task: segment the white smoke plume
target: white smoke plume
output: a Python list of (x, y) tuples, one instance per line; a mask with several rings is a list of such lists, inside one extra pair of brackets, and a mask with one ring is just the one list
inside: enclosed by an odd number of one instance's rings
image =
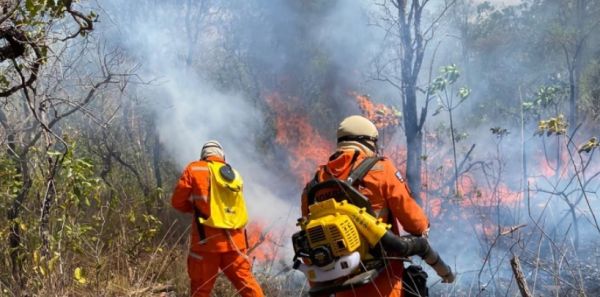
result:
[[(384, 28), (378, 25), (377, 4), (371, 1), (332, 1), (328, 4), (299, 1), (130, 1), (106, 0), (99, 3), (106, 13), (99, 27), (108, 42), (124, 47), (132, 58), (142, 64), (140, 75), (157, 80), (141, 92), (153, 104), (160, 141), (180, 167), (198, 158), (202, 143), (215, 138), (223, 144), (229, 162), (244, 175), (250, 215), (278, 226), (293, 226), (299, 212), (299, 192), (302, 186), (273, 169), (280, 164), (269, 164), (264, 155), (265, 146), (273, 145), (262, 137), (269, 128), (269, 111), (256, 100), (281, 84), (289, 87), (290, 96), (298, 97), (306, 105), (313, 104), (320, 91), (331, 97), (317, 115), (308, 115), (312, 122), (324, 135), (333, 136), (336, 122), (345, 116), (359, 112), (349, 91), (369, 93), (377, 101), (400, 106), (399, 90), (373, 79), (372, 62), (381, 54), (382, 46), (392, 46)], [(531, 121), (525, 125), (525, 146), (521, 142), (521, 123), (498, 113), (496, 118), (482, 118), (480, 111), (491, 102), (501, 106), (504, 94), (492, 88), (492, 80), (481, 61), (462, 60), (461, 47), (456, 38), (459, 31), (451, 21), (445, 19), (438, 25), (439, 33), (431, 42), (422, 71), (422, 85), (426, 84), (434, 47), (438, 49), (432, 66), (434, 78), (440, 66), (465, 61), (462, 83), (474, 90), (471, 97), (456, 110), (456, 130), (468, 133), (458, 144), (460, 159), (474, 143), (476, 147), (469, 161), (479, 161), (492, 173), (499, 169), (510, 190), (518, 192), (527, 186), (522, 177), (522, 147), (526, 148), (527, 162), (538, 162), (540, 138), (532, 136), (536, 123)], [(478, 288), (494, 282), (494, 277), (511, 280), (507, 258), (510, 254), (509, 240), (497, 243), (501, 246), (487, 256), (489, 243), (485, 243), (476, 225), (481, 222), (456, 215), (451, 222), (436, 222), (432, 227), (432, 244), (459, 273), (459, 283), (467, 287)], [(497, 206), (497, 212), (490, 213), (498, 224), (508, 227), (530, 222), (526, 200), (523, 196), (518, 207)], [(533, 78), (539, 74), (523, 65), (519, 57), (490, 54), (490, 61), (501, 61), (508, 77), (522, 72)], [(239, 81), (257, 80), (256, 89), (227, 88), (229, 82), (218, 76), (220, 70), (240, 74)], [(448, 114), (443, 112), (428, 119), (427, 130), (442, 135), (448, 132)], [(546, 225), (558, 224), (568, 207), (565, 203), (553, 199), (549, 208), (551, 215), (544, 218)], [(580, 203), (578, 210), (581, 236), (595, 234), (589, 211)], [(550, 198), (539, 194), (531, 199), (535, 218), (545, 210), (539, 206)], [(510, 133), (501, 140), (489, 132), (495, 126), (506, 127)], [(261, 72), (248, 74), (246, 66), (235, 63), (240, 56)], [(516, 50), (529, 46), (527, 39), (510, 45)], [(437, 149), (443, 153), (449, 153), (448, 138)], [(314, 51), (309, 53), (300, 49), (302, 44), (309, 44)], [(321, 68), (317, 56), (332, 63)], [(473, 173), (481, 177), (489, 173), (474, 169)], [(499, 163), (492, 163), (497, 154), (505, 158)], [(597, 210), (598, 200), (594, 191), (592, 204)], [(434, 18), (435, 12), (427, 12), (426, 18)], [(493, 263), (482, 268), (484, 259)], [(510, 96), (518, 96), (514, 89)], [(545, 186), (555, 185), (551, 180)], [(445, 164), (432, 164), (434, 168)], [(502, 1), (507, 5), (514, 1)]]
[[(139, 89), (140, 96), (145, 99), (153, 110), (160, 141), (170, 159), (174, 160), (182, 170), (187, 163), (199, 159), (203, 143), (214, 138), (223, 144), (227, 161), (242, 174), (245, 184), (244, 190), (252, 222), (259, 221), (267, 228), (293, 226), (299, 211), (299, 206), (288, 203), (289, 197), (281, 197), (280, 193), (293, 193), (279, 189), (293, 186), (277, 183), (278, 178), (265, 164), (263, 158), (256, 148), (257, 137), (264, 128), (264, 115), (239, 92), (219, 89), (207, 79), (201, 67), (190, 65), (186, 60), (186, 54), (200, 55), (193, 60), (213, 59), (210, 53), (218, 45), (213, 30), (209, 22), (194, 24), (185, 29), (181, 22), (185, 16), (184, 1), (161, 2), (147, 1), (125, 3), (121, 1), (102, 1), (101, 6), (105, 13), (98, 30), (115, 46), (123, 47), (131, 58), (141, 64), (139, 75), (152, 83)], [(184, 30), (209, 30), (198, 34), (199, 41), (193, 45)], [(286, 236), (281, 244), (287, 244), (290, 239)], [(228, 17), (223, 15), (218, 18)]]

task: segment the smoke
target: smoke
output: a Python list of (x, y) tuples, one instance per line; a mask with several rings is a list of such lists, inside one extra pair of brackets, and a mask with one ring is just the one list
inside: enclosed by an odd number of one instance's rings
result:
[[(296, 179), (279, 176), (285, 167), (284, 160), (266, 159), (264, 155), (279, 151), (268, 148), (274, 144), (268, 137), (270, 127), (265, 122), (271, 112), (263, 99), (272, 92), (284, 92), (284, 100), (298, 101), (298, 106), (320, 102), (328, 105), (309, 116), (319, 131), (333, 137), (336, 123), (344, 116), (358, 112), (349, 92), (355, 89), (354, 83), (362, 79), (360, 69), (366, 69), (377, 44), (375, 30), (366, 25), (365, 4), (349, 5), (340, 2), (324, 3), (264, 3), (260, 1), (149, 1), (126, 2), (118, 1), (101, 1), (100, 6), (105, 13), (98, 29), (108, 42), (126, 49), (129, 56), (141, 64), (140, 76), (153, 82), (139, 91), (152, 105), (161, 142), (180, 167), (197, 158), (203, 142), (217, 138), (224, 146), (228, 161), (244, 175), (251, 212), (269, 221), (289, 215), (290, 210), (295, 218), (301, 188)], [(360, 36), (370, 36), (369, 41), (356, 37), (356, 32), (365, 32)], [(318, 99), (314, 93), (319, 93), (331, 100)], [(321, 61), (331, 60), (330, 64), (320, 65)]]
[[(242, 174), (245, 184), (245, 194), (251, 218), (269, 225), (276, 221), (278, 226), (294, 226), (295, 216), (300, 212), (280, 196), (280, 188), (293, 187), (272, 183), (278, 179), (265, 163), (261, 152), (257, 150), (257, 136), (264, 132), (265, 116), (240, 90), (226, 89), (207, 76), (215, 51), (221, 47), (223, 28), (216, 22), (223, 21), (229, 17), (226, 11), (217, 11), (218, 7), (202, 11), (201, 3), (178, 1), (140, 1), (125, 3), (121, 1), (104, 1), (101, 5), (105, 16), (98, 29), (112, 45), (124, 48), (130, 57), (141, 64), (139, 76), (151, 83), (138, 89), (140, 96), (145, 99), (155, 115), (155, 124), (162, 145), (166, 150), (166, 155), (182, 169), (191, 161), (199, 159), (201, 146), (208, 140), (215, 139), (223, 144), (227, 161)], [(185, 23), (187, 17), (195, 17)], [(221, 9), (228, 8), (221, 3)]]
[[(489, 195), (494, 203), (466, 208), (459, 202), (456, 212), (463, 217), (450, 219), (462, 222), (466, 228), (452, 228), (433, 235), (441, 239), (457, 258), (457, 265), (467, 285), (484, 287), (489, 295), (501, 294), (513, 277), (507, 260), (514, 254), (526, 259), (526, 270), (535, 271), (552, 261), (552, 254), (558, 251), (575, 264), (593, 253), (593, 244), (598, 241), (598, 233), (592, 209), (598, 209), (597, 192), (598, 182), (591, 178), (600, 169), (594, 163), (594, 154), (577, 154), (577, 147), (596, 132), (586, 123), (576, 132), (573, 143), (568, 144), (571, 156), (565, 147), (569, 136), (547, 136), (547, 130), (540, 136), (533, 134), (538, 128), (538, 121), (569, 113), (565, 94), (556, 95), (547, 106), (534, 110), (523, 110), (523, 103), (550, 100), (538, 94), (540, 86), (559, 85), (566, 80), (564, 56), (553, 51), (549, 27), (557, 26), (549, 21), (557, 15), (559, 7), (514, 6), (495, 9), (487, 4), (479, 6), (458, 2), (456, 9), (469, 12), (470, 17), (449, 22), (439, 37), (444, 39), (437, 56), (439, 66), (455, 62), (461, 69), (461, 79), (451, 91), (456, 92), (458, 86), (465, 85), (472, 89), (471, 96), (453, 112), (454, 127), (461, 140), (457, 142), (459, 163), (468, 152), (472, 144), (477, 145), (465, 163), (481, 164), (471, 168), (468, 178), (476, 180), (480, 188), (492, 189), (503, 184), (506, 190), (519, 196), (518, 202), (506, 203), (509, 196), (501, 191), (484, 193), (482, 197), (464, 195), (461, 200), (482, 199)], [(446, 111), (428, 119), (428, 129), (445, 139), (434, 148), (444, 151), (450, 148), (449, 115)], [(540, 283), (548, 283), (550, 272), (546, 271), (532, 277)], [(510, 227), (525, 225), (519, 232), (506, 233)], [(506, 129), (507, 134), (494, 134), (492, 130)], [(579, 178), (584, 182), (587, 195), (583, 193)], [(583, 175), (581, 171), (586, 164), (591, 164)], [(465, 217), (465, 208), (474, 213)], [(487, 233), (477, 227), (491, 228)], [(441, 164), (431, 160), (432, 167)], [(566, 269), (556, 274), (569, 274)], [(536, 263), (539, 259), (547, 263)], [(469, 21), (466, 27), (463, 20)]]
[[(140, 76), (154, 80), (140, 91), (154, 110), (160, 141), (180, 167), (198, 158), (203, 142), (216, 138), (223, 144), (229, 162), (243, 174), (251, 217), (292, 229), (298, 212), (301, 185), (285, 174), (285, 157), (272, 141), (272, 111), (263, 98), (275, 92), (294, 106), (308, 106), (310, 121), (325, 138), (333, 139), (337, 122), (345, 116), (359, 112), (350, 91), (369, 93), (376, 101), (399, 106), (401, 91), (375, 78), (372, 66), (397, 46), (381, 23), (380, 6), (368, 1), (129, 1), (107, 0), (100, 3), (104, 12), (99, 29), (108, 42), (126, 49), (131, 58), (142, 63)], [(454, 203), (444, 203), (446, 216), (432, 226), (431, 244), (460, 272), (459, 280), (465, 287), (485, 285), (499, 276), (505, 280), (511, 278), (507, 260), (511, 246), (520, 238), (503, 236), (493, 243), (494, 235), (484, 236), (486, 225), (494, 233), (505, 227), (527, 223), (526, 234), (538, 234), (529, 215), (544, 219), (544, 226), (556, 226), (553, 236), (569, 228), (560, 221), (571, 208), (559, 197), (539, 192), (528, 201), (523, 189), (570, 190), (577, 188), (577, 180), (543, 175), (540, 163), (545, 162), (544, 152), (557, 150), (551, 140), (533, 136), (537, 122), (533, 120), (523, 123), (525, 134), (521, 134), (521, 102), (533, 98), (532, 86), (545, 81), (550, 65), (540, 65), (544, 56), (528, 57), (531, 38), (509, 38), (513, 30), (524, 30), (530, 24), (490, 32), (487, 39), (461, 28), (461, 19), (448, 18), (436, 26), (438, 34), (431, 40), (422, 71), (422, 85), (426, 86), (431, 66), (434, 78), (440, 66), (456, 63), (462, 70), (462, 78), (450, 91), (464, 85), (472, 89), (471, 96), (454, 110), (455, 128), (461, 138), (457, 145), (460, 162), (473, 144), (477, 145), (465, 164), (475, 164), (469, 174), (483, 188), (497, 189), (500, 183), (520, 195), (520, 200), (511, 204), (504, 202), (501, 191), (492, 192), (490, 199), (496, 203), (464, 209), (464, 204), (450, 195), (441, 198)], [(431, 143), (427, 164), (431, 173), (442, 172), (451, 175), (447, 157), (451, 154), (449, 136), (449, 112), (427, 118), (426, 132), (436, 135), (435, 144)], [(581, 236), (596, 234), (584, 200), (580, 200), (575, 214)], [(483, 17), (492, 15), (493, 10), (480, 9), (461, 3), (474, 21), (477, 12)], [(529, 168), (527, 180), (523, 180), (522, 159), (524, 149)], [(502, 10), (508, 23), (518, 17), (516, 10)], [(502, 136), (490, 133), (493, 127), (506, 128), (509, 134)], [(436, 17), (435, 8), (426, 12), (425, 23)], [(478, 198), (475, 190), (465, 195), (464, 201)], [(597, 197), (594, 191), (592, 205), (597, 208)], [(518, 84), (524, 76), (528, 84)], [(488, 254), (490, 244), (497, 248)], [(496, 17), (493, 21), (500, 23), (504, 19)], [(489, 264), (480, 270), (485, 260)]]

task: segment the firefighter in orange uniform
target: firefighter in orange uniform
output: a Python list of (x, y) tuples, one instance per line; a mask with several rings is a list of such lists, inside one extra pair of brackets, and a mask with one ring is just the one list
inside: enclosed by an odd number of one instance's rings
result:
[(175, 188), (171, 200), (172, 206), (182, 212), (195, 214), (191, 234), (191, 246), (187, 261), (188, 271), (191, 282), (191, 297), (208, 297), (214, 285), (220, 269), (233, 284), (241, 296), (264, 296), (262, 291), (251, 271), (251, 265), (246, 254), (247, 244), (244, 229), (225, 229), (215, 228), (202, 224), (197, 220), (198, 216), (210, 217), (210, 194), (211, 182), (209, 170), (209, 162), (216, 162), (225, 163), (225, 156), (222, 146), (216, 141), (209, 141), (203, 145), (200, 160), (192, 162), (186, 167)]
[[(384, 221), (392, 224), (394, 233), (398, 234), (399, 230), (397, 222), (399, 222), (403, 230), (413, 235), (426, 235), (429, 227), (429, 222), (421, 207), (414, 200), (409, 189), (402, 176), (391, 160), (383, 157), (368, 172), (358, 186), (358, 190), (368, 198), (376, 215)], [(364, 117), (355, 115), (345, 118), (340, 124), (337, 131), (337, 149), (326, 164), (319, 167), (315, 176), (317, 183), (328, 179), (332, 175), (341, 179), (346, 179), (352, 170), (366, 158), (376, 156), (378, 132), (376, 126), (370, 121)], [(402, 276), (404, 268), (401, 260), (390, 260), (384, 271), (371, 283), (348, 291), (338, 292), (335, 296), (402, 296)], [(308, 214), (306, 187), (302, 197), (301, 209), (303, 217)]]

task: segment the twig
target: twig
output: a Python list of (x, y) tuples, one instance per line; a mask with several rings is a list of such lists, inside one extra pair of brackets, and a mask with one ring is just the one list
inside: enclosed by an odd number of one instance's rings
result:
[(524, 275), (522, 271), (520, 262), (518, 256), (513, 256), (513, 257), (510, 261), (512, 270), (516, 280), (517, 284), (518, 287), (522, 297), (530, 297), (532, 296), (530, 292)]
[(500, 232), (501, 237), (502, 236), (510, 234), (528, 225), (526, 224), (519, 224), (521, 225), (513, 226)]

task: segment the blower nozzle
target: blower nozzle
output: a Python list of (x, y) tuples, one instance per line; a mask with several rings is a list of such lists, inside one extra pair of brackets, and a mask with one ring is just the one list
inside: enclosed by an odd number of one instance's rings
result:
[(435, 270), (437, 275), (441, 277), (443, 283), (452, 283), (455, 278), (450, 266), (444, 262), (437, 252), (431, 247), (426, 237), (422, 237), (410, 235), (406, 236), (397, 236), (388, 230), (381, 239), (380, 242), (384, 250), (397, 252), (399, 254), (404, 257), (408, 257), (416, 255), (420, 256), (427, 264)]

